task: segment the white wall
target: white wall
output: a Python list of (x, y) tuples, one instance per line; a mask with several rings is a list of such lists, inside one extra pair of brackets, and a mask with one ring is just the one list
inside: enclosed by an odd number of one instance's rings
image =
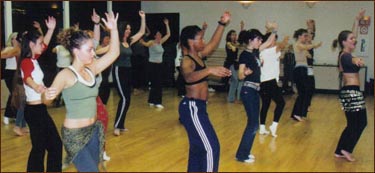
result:
[[(245, 23), (245, 29), (257, 28), (264, 32), (265, 20), (277, 21), (279, 25), (279, 29), (278, 34), (280, 39), (287, 35), (292, 38), (294, 31), (300, 28), (306, 28), (306, 19), (314, 19), (316, 23), (316, 34), (315, 41), (323, 41), (323, 46), (315, 51), (316, 64), (337, 64), (337, 59), (338, 51), (332, 51), (331, 48), (332, 41), (337, 37), (340, 31), (345, 30), (351, 30), (354, 19), (361, 8), (366, 9), (366, 15), (371, 16), (371, 24), (368, 37), (369, 41), (368, 45), (369, 51), (369, 57), (364, 59), (368, 67), (368, 75), (367, 79), (374, 78), (374, 17), (374, 2), (366, 1), (343, 1), (319, 2), (312, 8), (307, 7), (303, 1), (275, 1), (255, 2), (247, 9), (243, 8), (237, 1), (143, 1), (141, 5), (142, 9), (147, 13), (180, 13), (180, 29), (188, 25), (201, 25), (205, 20), (208, 24), (208, 28), (206, 36), (206, 41), (210, 38), (223, 11), (227, 10), (231, 12), (232, 16), (231, 24), (227, 27), (226, 31), (233, 29), (239, 30), (239, 24), (242, 19)], [(224, 48), (224, 37), (219, 47)]]

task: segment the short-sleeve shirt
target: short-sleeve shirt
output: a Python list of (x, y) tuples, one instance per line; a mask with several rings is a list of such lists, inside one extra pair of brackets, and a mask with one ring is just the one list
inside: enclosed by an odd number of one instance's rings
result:
[(259, 57), (259, 51), (257, 51), (249, 52), (245, 50), (240, 55), (239, 62), (240, 66), (241, 64), (245, 64), (247, 68), (250, 68), (253, 72), (253, 73), (245, 77), (244, 81), (248, 81), (258, 83), (260, 83), (260, 73), (261, 75), (260, 67), (261, 65)]

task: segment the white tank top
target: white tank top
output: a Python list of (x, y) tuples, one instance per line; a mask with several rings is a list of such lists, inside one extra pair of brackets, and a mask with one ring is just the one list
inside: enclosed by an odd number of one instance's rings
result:
[(261, 82), (268, 81), (274, 79), (277, 81), (279, 80), (280, 68), (280, 62), (279, 57), (281, 56), (281, 52), (276, 52), (276, 46), (273, 47), (269, 48), (267, 48), (260, 52), (260, 58), (263, 62), (263, 64), (261, 67)]

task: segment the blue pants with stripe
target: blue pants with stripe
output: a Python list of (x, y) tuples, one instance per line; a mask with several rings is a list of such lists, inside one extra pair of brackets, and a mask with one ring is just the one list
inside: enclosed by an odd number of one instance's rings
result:
[(215, 131), (209, 119), (208, 114), (206, 110), (206, 101), (194, 99), (186, 98), (186, 97), (180, 102), (179, 109), (179, 113), (181, 122), (184, 126), (188, 134), (189, 141), (190, 145), (189, 154), (188, 168), (187, 172), (217, 172), (218, 170), (220, 150), (220, 145)]

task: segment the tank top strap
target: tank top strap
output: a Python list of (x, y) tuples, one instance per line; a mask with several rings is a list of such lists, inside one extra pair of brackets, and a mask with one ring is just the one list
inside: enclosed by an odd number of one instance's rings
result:
[(88, 81), (84, 80), (82, 76), (80, 75), (79, 74), (73, 66), (68, 66), (68, 67), (73, 73), (76, 77), (76, 80), (85, 85), (91, 87), (95, 86), (96, 82), (95, 77), (91, 70), (89, 68), (85, 68), (86, 72), (88, 72), (88, 74), (89, 74), (92, 81)]

